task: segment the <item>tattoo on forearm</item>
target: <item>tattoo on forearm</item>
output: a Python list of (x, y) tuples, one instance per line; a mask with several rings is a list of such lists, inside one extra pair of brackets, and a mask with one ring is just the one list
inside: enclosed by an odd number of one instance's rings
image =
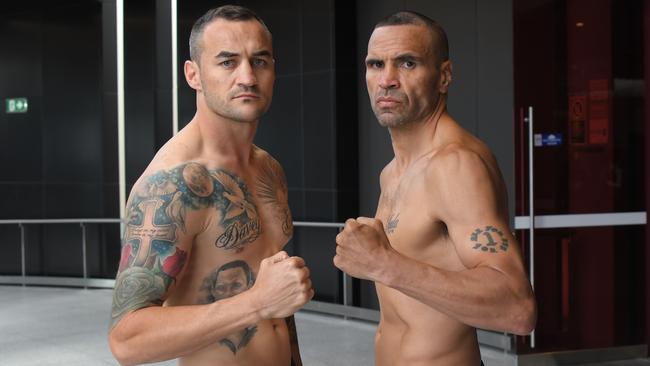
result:
[(502, 231), (492, 226), (486, 226), (484, 229), (478, 228), (471, 234), (471, 240), (473, 247), (473, 249), (491, 253), (496, 253), (500, 251), (508, 251), (509, 243)]
[[(199, 301), (203, 303), (211, 303), (216, 301), (234, 296), (245, 291), (251, 287), (255, 281), (255, 277), (249, 265), (245, 261), (237, 260), (225, 264), (214, 271), (204, 279), (201, 289), (205, 296)], [(253, 325), (220, 340), (219, 343), (229, 348), (233, 354), (247, 345), (250, 341), (257, 331), (257, 326)]]
[(289, 238), (293, 235), (293, 227), (290, 210), (288, 205), (287, 184), (284, 175), (277, 164), (273, 163), (269, 163), (263, 167), (256, 183), (257, 194), (263, 202), (272, 205), (276, 211), (276, 215), (282, 223), (282, 229), (284, 234)]
[(386, 228), (385, 230), (387, 234), (392, 234), (395, 230), (396, 229), (399, 222), (399, 213), (394, 213), (390, 215), (386, 224)]
[(215, 245), (220, 248), (229, 249), (237, 249), (255, 240), (261, 232), (257, 211), (246, 185), (235, 175), (219, 169), (209, 171), (201, 164), (190, 162), (168, 170), (162, 170), (144, 178), (142, 182), (134, 189), (127, 205), (127, 222), (123, 241), (122, 254), (114, 292), (111, 327), (115, 325), (125, 314), (132, 310), (161, 303), (161, 298), (183, 268), (188, 256), (187, 252), (177, 247), (178, 234), (186, 231), (186, 216), (189, 211), (213, 207), (221, 213), (221, 225), (225, 231), (216, 240)]

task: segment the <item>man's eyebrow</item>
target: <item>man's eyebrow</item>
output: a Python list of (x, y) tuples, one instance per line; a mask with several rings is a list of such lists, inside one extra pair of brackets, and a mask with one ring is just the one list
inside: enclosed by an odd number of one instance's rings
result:
[(226, 51), (221, 51), (220, 53), (216, 55), (216, 58), (229, 58), (239, 56), (239, 54), (237, 53)]
[(368, 57), (367, 59), (366, 57), (365, 63), (368, 64), (373, 63), (380, 62), (382, 61), (376, 58)]
[(272, 57), (271, 52), (267, 50), (263, 50), (255, 52), (252, 55), (256, 57), (265, 56)]
[(395, 57), (394, 60), (398, 62), (411, 61), (417, 61), (421, 60), (421, 58), (415, 55), (408, 53), (406, 54), (402, 54)]

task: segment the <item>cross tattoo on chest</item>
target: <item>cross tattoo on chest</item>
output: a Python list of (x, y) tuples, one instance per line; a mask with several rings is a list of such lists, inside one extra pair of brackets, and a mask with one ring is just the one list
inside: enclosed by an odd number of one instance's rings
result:
[(135, 239), (139, 240), (139, 245), (137, 254), (133, 264), (137, 266), (143, 266), (150, 255), (152, 240), (163, 240), (173, 242), (176, 240), (176, 224), (156, 225), (154, 222), (155, 213), (163, 204), (162, 200), (156, 199), (149, 199), (139, 203), (138, 208), (145, 213), (141, 225), (128, 224), (125, 236), (126, 240)]

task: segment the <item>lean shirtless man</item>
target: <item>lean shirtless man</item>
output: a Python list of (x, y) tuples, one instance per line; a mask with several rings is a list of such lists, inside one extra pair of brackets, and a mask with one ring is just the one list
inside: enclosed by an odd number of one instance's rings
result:
[(381, 125), (389, 128), (395, 157), (383, 170), (380, 177), (381, 194), (375, 218), (350, 219), (337, 237), (336, 266), (351, 276), (375, 281), (381, 309), (380, 322), (375, 341), (377, 366), (479, 366), (481, 362), (475, 327), (525, 335), (533, 330), (536, 319), (536, 305), (530, 284), (527, 279), (517, 243), (509, 230), (506, 191), (496, 160), (485, 144), (460, 127), (446, 111), (446, 96), (452, 74), (444, 31), (429, 18), (413, 12), (399, 12), (378, 23), (369, 41), (366, 78), (371, 105)]
[(209, 11), (195, 23), (190, 39), (191, 59), (183, 65), (187, 82), (196, 92), (197, 112), (193, 119), (159, 151), (132, 190), (127, 205), (127, 221), (120, 265), (116, 280), (109, 339), (112, 352), (123, 366), (179, 358), (179, 366), (279, 365), (301, 365), (292, 315), (314, 296), (308, 270), (301, 258), (288, 256), (282, 249), (292, 235), (292, 222), (287, 199), (287, 186), (282, 168), (270, 155), (252, 144), (259, 119), (270, 105), (275, 77), (271, 35), (262, 21), (248, 9), (235, 6), (225, 6)]

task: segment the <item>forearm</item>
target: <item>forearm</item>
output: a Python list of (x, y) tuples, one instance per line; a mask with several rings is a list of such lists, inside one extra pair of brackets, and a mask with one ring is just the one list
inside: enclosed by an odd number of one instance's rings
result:
[(502, 331), (518, 334), (528, 334), (532, 329), (534, 321), (535, 301), (528, 283), (520, 283), (506, 274), (494, 268), (483, 266), (456, 272), (440, 269), (397, 254), (391, 263), (395, 264), (384, 272), (379, 282), (397, 290), (461, 322), (478, 328)]
[(228, 335), (255, 324), (261, 320), (258, 309), (254, 307), (254, 302), (250, 301), (248, 292), (236, 296), (205, 305), (198, 305), (163, 307), (155, 306), (139, 309), (125, 316), (111, 331), (109, 338), (112, 352), (122, 365), (132, 365), (174, 359), (194, 352), (220, 340)]

